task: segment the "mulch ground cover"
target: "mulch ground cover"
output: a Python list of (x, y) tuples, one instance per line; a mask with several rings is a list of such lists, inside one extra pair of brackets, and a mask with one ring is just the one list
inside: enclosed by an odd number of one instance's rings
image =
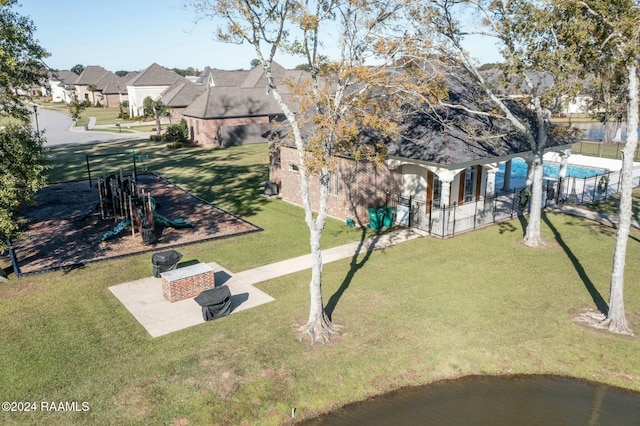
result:
[(37, 205), (23, 209), (20, 213), (27, 221), (22, 237), (13, 241), (13, 247), (20, 274), (30, 274), (77, 267), (93, 262), (146, 252), (156, 251), (207, 240), (229, 237), (262, 230), (260, 228), (193, 195), (176, 185), (155, 174), (138, 175), (138, 185), (156, 200), (156, 212), (171, 220), (182, 219), (192, 224), (193, 228), (178, 229), (156, 225), (154, 243), (145, 245), (139, 232), (132, 236), (131, 227), (126, 228), (116, 236), (105, 241), (100, 240), (102, 236), (116, 227), (121, 220), (114, 217), (102, 218), (96, 181), (90, 186), (89, 181), (67, 182), (48, 185), (36, 194)]

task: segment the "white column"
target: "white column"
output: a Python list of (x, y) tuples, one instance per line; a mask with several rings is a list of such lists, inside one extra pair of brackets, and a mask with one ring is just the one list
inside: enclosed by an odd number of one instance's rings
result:
[(508, 160), (505, 164), (505, 168), (503, 186), (501, 190), (506, 192), (511, 190), (511, 180), (512, 164), (512, 160)]
[(441, 198), (441, 206), (449, 206), (450, 204), (450, 200), (451, 184), (453, 180), (452, 178), (447, 177), (446, 179), (444, 178), (439, 178), (442, 185)]
[(558, 188), (559, 194), (562, 198), (566, 192), (567, 184), (566, 179), (567, 167), (568, 159), (571, 153), (570, 148), (559, 153), (560, 155), (561, 161), (559, 169), (559, 175), (560, 187)]
[(485, 164), (484, 168), (485, 168), (487, 172), (486, 191), (485, 198), (490, 198), (494, 196), (495, 194), (495, 179), (496, 173), (498, 169), (494, 168), (489, 168)]

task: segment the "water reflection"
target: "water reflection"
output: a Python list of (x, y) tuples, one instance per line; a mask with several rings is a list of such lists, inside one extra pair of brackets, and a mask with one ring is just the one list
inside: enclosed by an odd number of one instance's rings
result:
[[(577, 128), (583, 130), (585, 139), (593, 140), (604, 140), (604, 136), (605, 132), (604, 125), (600, 123), (573, 123), (572, 125)], [(617, 126), (614, 124), (611, 131), (610, 135), (611, 141), (625, 141), (626, 135), (626, 124), (622, 123), (621, 125)], [(639, 137), (640, 135), (640, 128), (639, 130)]]
[(619, 426), (640, 424), (640, 394), (609, 386), (575, 379), (551, 376), (474, 376), (457, 380), (441, 382), (426, 386), (403, 389), (391, 394), (346, 406), (336, 412), (304, 423), (310, 425), (484, 425), (577, 425), (614, 425)]

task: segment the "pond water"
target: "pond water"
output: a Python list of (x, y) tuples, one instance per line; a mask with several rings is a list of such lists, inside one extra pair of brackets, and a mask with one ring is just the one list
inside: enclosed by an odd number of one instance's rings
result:
[[(600, 123), (574, 123), (573, 126), (579, 129), (583, 130), (586, 139), (597, 140), (604, 141), (604, 133), (605, 135), (604, 126)], [(624, 122), (619, 129), (612, 130), (611, 138), (615, 140), (619, 140), (624, 141), (626, 137), (626, 125)], [(640, 128), (639, 130), (639, 137), (640, 135)]]
[(612, 426), (640, 425), (640, 394), (622, 389), (576, 379), (552, 376), (472, 376), (461, 379), (441, 382), (430, 385), (403, 389), (387, 395), (348, 405), (335, 412), (302, 424), (311, 425), (369, 425), (436, 425), (495, 426), (508, 425), (583, 426), (587, 425)]

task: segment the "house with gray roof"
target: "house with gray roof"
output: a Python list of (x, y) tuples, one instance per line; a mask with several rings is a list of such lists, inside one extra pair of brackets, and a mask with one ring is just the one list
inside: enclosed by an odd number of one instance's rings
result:
[[(119, 77), (112, 72), (107, 70), (100, 66), (94, 65), (88, 65), (76, 79), (74, 83), (75, 93), (79, 100), (87, 100), (93, 105), (112, 106), (116, 106), (126, 98), (126, 92), (124, 80)], [(110, 96), (106, 98), (105, 88)]]
[[(449, 103), (461, 105), (465, 108), (451, 108), (443, 106), (436, 109), (420, 108), (407, 109), (400, 123), (398, 136), (393, 140), (385, 140), (363, 128), (360, 139), (373, 145), (382, 142), (386, 149), (384, 165), (380, 166), (372, 161), (357, 161), (347, 153), (336, 156), (330, 180), (328, 214), (343, 220), (350, 218), (363, 225), (370, 221), (370, 207), (378, 208), (388, 203), (392, 195), (398, 200), (409, 200), (404, 223), (423, 224), (430, 233), (434, 224), (445, 227), (451, 212), (455, 211), (458, 219), (470, 217), (474, 228), (479, 215), (489, 220), (496, 210), (501, 191), (511, 197), (499, 202), (511, 213), (515, 195), (506, 176), (502, 188), (496, 188), (496, 175), (502, 162), (511, 165), (511, 160), (518, 157), (531, 161), (531, 148), (526, 138), (516, 130), (508, 120), (492, 114), (479, 115), (469, 111), (491, 111), (494, 107), (473, 85), (451, 76), (447, 81)], [(276, 133), (270, 168), (270, 180), (276, 184), (281, 198), (294, 204), (301, 205), (298, 170), (299, 157), (294, 147), (277, 142), (286, 140)], [(575, 141), (569, 137), (550, 135), (545, 150), (567, 154)], [(534, 129), (535, 123), (528, 108), (516, 100), (506, 100), (512, 113), (529, 123)], [(309, 187), (314, 209), (319, 205), (319, 184)]]
[(169, 123), (177, 123), (182, 119), (184, 110), (196, 100), (205, 90), (206, 86), (202, 84), (197, 84), (186, 78), (182, 78), (177, 80), (170, 86), (163, 91), (160, 96), (162, 101), (169, 109)]
[(184, 110), (182, 114), (187, 122), (192, 141), (203, 146), (218, 147), (246, 143), (267, 142), (261, 135), (268, 130), (274, 120), (281, 121), (283, 116), (282, 111), (271, 95), (266, 93), (265, 88), (246, 88), (210, 86), (190, 105)]
[(79, 76), (72, 71), (64, 70), (59, 71), (51, 71), (49, 74), (49, 85), (51, 92), (52, 102), (60, 102), (67, 103), (71, 102), (73, 93), (74, 93), (75, 89), (74, 83)]
[(150, 96), (153, 100), (160, 98), (163, 92), (177, 81), (183, 78), (174, 71), (163, 67), (154, 63), (132, 78), (126, 84), (129, 104), (130, 116), (133, 117), (144, 115), (144, 99)]
[[(267, 142), (263, 136), (272, 126), (273, 122), (284, 121), (284, 115), (280, 107), (268, 91), (264, 70), (259, 66), (247, 71), (230, 71), (214, 70), (207, 67), (200, 77), (200, 81), (207, 86), (201, 95), (191, 104), (182, 113), (188, 124), (192, 141), (200, 145), (215, 147), (250, 143)], [(289, 91), (283, 79), (298, 81), (304, 76), (304, 71), (286, 69), (274, 62), (272, 65), (273, 75), (285, 98)]]

